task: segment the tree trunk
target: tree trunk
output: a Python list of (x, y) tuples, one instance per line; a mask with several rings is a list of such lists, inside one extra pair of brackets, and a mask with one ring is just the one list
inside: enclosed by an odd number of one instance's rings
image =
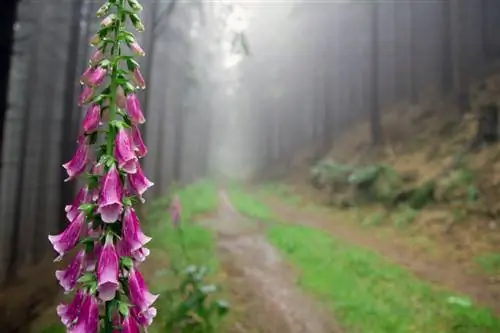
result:
[(379, 40), (378, 31), (379, 27), (378, 20), (378, 6), (376, 2), (373, 2), (371, 8), (371, 24), (372, 22), (371, 31), (371, 61), (370, 90), (370, 105), (371, 109), (370, 116), (372, 144), (375, 146), (380, 144), (381, 140), (381, 126), (380, 113), (378, 89), (378, 66), (378, 51)]
[(14, 35), (13, 31), (13, 27), (16, 20), (16, 9), (18, 0), (5, 0), (6, 2), (0, 11), (0, 33), (2, 37), (0, 40), (0, 156), (2, 156), (3, 137), (3, 133), (5, 117), (8, 106), (7, 104), (9, 75), (10, 71), (10, 66)]
[(410, 28), (409, 37), (409, 57), (410, 73), (409, 77), (410, 97), (410, 104), (413, 106), (418, 104), (418, 96), (417, 73), (417, 68), (418, 60), (416, 56), (417, 52), (417, 39), (416, 30), (417, 19), (416, 14), (416, 6), (415, 2), (410, 1), (407, 5), (409, 6), (409, 17), (410, 15), (409, 24)]
[[(63, 105), (62, 132), (62, 138), (60, 143), (61, 159), (64, 163), (72, 157), (76, 144), (76, 139), (74, 131), (76, 119), (79, 113), (75, 112), (75, 98), (74, 93), (77, 82), (77, 69), (80, 39), (80, 22), (82, 15), (82, 10), (83, 0), (75, 0), (72, 5), (71, 22), (69, 41), (67, 49), (67, 60), (65, 68), (65, 86), (67, 89), (64, 95)], [(65, 225), (66, 218), (64, 208), (67, 203), (66, 201), (73, 197), (75, 190), (75, 183), (62, 182), (67, 177), (65, 169), (61, 168), (60, 181), (60, 201), (59, 208), (61, 215), (60, 219), (61, 227)]]
[(442, 31), (441, 54), (441, 91), (443, 95), (449, 94), (451, 92), (453, 85), (453, 69), (452, 46), (451, 19), (451, 15), (450, 0), (442, 0)]

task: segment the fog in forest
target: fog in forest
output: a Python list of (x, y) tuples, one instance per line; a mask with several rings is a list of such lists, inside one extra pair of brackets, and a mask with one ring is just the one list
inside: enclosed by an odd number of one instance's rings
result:
[[(249, 332), (482, 333), (500, 332), (499, 236), (498, 228), (500, 184), (499, 135), (500, 76), (500, 0), (369, 1), (341, 0), (142, 0), (145, 33), (133, 32), (147, 55), (137, 59), (147, 87), (138, 95), (146, 120), (140, 127), (149, 153), (141, 161), (145, 174), (154, 184), (137, 208), (144, 229), (154, 238), (145, 278), (160, 296), (158, 311), (154, 332)], [(105, 0), (7, 0), (0, 8), (0, 302), (0, 325), (8, 332), (60, 332), (42, 327), (52, 327), (60, 291), (54, 275), (54, 255), (46, 236), (60, 233), (67, 225), (65, 209), (85, 181), (65, 182), (66, 172), (61, 166), (74, 155), (86, 108), (77, 106), (82, 87), (79, 81), (93, 51), (89, 41), (99, 29), (101, 20), (95, 14)], [(176, 265), (210, 265), (209, 281), (219, 284), (232, 307), (222, 324), (211, 331), (180, 329), (167, 310), (179, 305), (164, 295), (163, 277)], [(172, 236), (176, 227), (169, 214), (180, 197), (184, 242)]]

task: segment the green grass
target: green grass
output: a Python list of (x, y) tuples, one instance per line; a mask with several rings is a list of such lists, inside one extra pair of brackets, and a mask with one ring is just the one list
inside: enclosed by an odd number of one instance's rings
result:
[(178, 285), (179, 281), (178, 274), (189, 265), (208, 266), (212, 277), (218, 268), (218, 262), (215, 251), (215, 236), (213, 232), (194, 223), (194, 218), (202, 214), (210, 212), (216, 209), (218, 203), (217, 190), (210, 181), (199, 181), (176, 192), (180, 199), (182, 208), (181, 217), (181, 223), (179, 228), (174, 228), (170, 220), (170, 215), (167, 210), (169, 199), (161, 198), (152, 203), (149, 213), (150, 219), (146, 228), (148, 232), (153, 238), (151, 245), (151, 251), (153, 255), (165, 255), (169, 265), (159, 267), (148, 279), (152, 290), (156, 293), (162, 294), (158, 301), (158, 316), (153, 325), (151, 332), (162, 332), (163, 327), (172, 306), (172, 302), (178, 302), (178, 299), (170, 300), (165, 293)]
[(489, 274), (499, 274), (500, 272), (500, 254), (498, 253), (493, 253), (489, 254), (485, 254), (477, 257), (474, 260), (476, 264), (480, 269), (483, 272)]
[(289, 185), (281, 183), (267, 183), (260, 186), (260, 191), (265, 194), (276, 196), (284, 202), (291, 205), (296, 205), (301, 204), (303, 200), (300, 195), (294, 194), (294, 190)]
[(429, 284), (418, 279), (399, 266), (389, 263), (377, 254), (368, 250), (358, 248), (315, 229), (299, 226), (274, 225), (268, 229), (268, 238), (272, 244), (279, 248), (301, 273), (299, 284), (306, 290), (315, 295), (334, 312), (341, 325), (351, 331), (362, 333), (490, 333), (500, 332), (500, 320), (492, 316), (489, 311), (472, 306), (468, 307), (448, 303), (450, 293), (437, 289)]
[(265, 222), (270, 221), (273, 217), (271, 210), (257, 197), (247, 193), (240, 186), (236, 185), (231, 185), (227, 190), (228, 195), (231, 203), (234, 207), (239, 213), (248, 217), (254, 219), (260, 220), (260, 222)]

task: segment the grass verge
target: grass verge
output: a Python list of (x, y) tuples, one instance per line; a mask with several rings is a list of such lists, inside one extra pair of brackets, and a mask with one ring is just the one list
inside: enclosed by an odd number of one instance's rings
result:
[(418, 332), (463, 333), (489, 333), (500, 332), (500, 320), (496, 318), (487, 310), (478, 308), (468, 304), (450, 304), (449, 299), (455, 296), (418, 279), (400, 267), (386, 261), (376, 253), (356, 247), (312, 228), (301, 226), (293, 226), (273, 225), (268, 231), (268, 238), (272, 244), (279, 248), (301, 273), (299, 284), (306, 290), (315, 295), (334, 312), (341, 324), (345, 327), (361, 333)]

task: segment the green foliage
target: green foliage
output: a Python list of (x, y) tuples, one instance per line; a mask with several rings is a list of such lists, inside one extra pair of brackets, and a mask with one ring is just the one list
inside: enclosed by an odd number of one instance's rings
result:
[(479, 267), (482, 271), (488, 274), (499, 274), (500, 272), (500, 254), (498, 253), (493, 253), (489, 254), (486, 254), (479, 256), (474, 259), (475, 262)]
[(414, 189), (408, 200), (408, 204), (411, 208), (416, 209), (420, 209), (424, 207), (434, 201), (434, 196), (436, 185), (434, 181), (431, 180), (424, 183), (420, 186)]
[(316, 295), (329, 307), (345, 330), (362, 333), (386, 333), (391, 332), (404, 333), (427, 332), (454, 333), (493, 333), (500, 332), (500, 321), (489, 311), (472, 305), (466, 308), (455, 304), (447, 304), (446, 300), (457, 295), (451, 295), (417, 278), (399, 266), (389, 262), (376, 253), (352, 245), (309, 227), (285, 225), (274, 225), (269, 229), (268, 238), (274, 245), (278, 247), (300, 272), (299, 286)]
[(227, 314), (229, 308), (229, 304), (222, 300), (213, 299), (213, 294), (218, 291), (219, 287), (205, 282), (208, 270), (206, 266), (199, 266), (191, 265), (181, 274), (178, 288), (163, 293), (162, 296), (168, 304), (162, 310), (167, 311), (166, 315), (168, 319), (164, 327), (166, 332), (193, 333), (215, 333), (220, 320)]
[(465, 201), (471, 203), (477, 201), (480, 196), (479, 190), (475, 185), (475, 176), (473, 172), (464, 167), (453, 171), (439, 181), (437, 195), (439, 200), (447, 202), (456, 201)]
[(398, 209), (398, 211), (394, 214), (393, 218), (394, 224), (397, 227), (404, 227), (408, 225), (415, 220), (415, 219), (418, 215), (419, 212), (408, 205), (401, 205)]
[(347, 179), (353, 170), (351, 166), (345, 164), (341, 164), (334, 161), (330, 159), (320, 160), (311, 170), (310, 173), (311, 180), (315, 186), (320, 187), (327, 185), (332, 186), (337, 183), (347, 183)]
[(150, 215), (156, 216), (154, 221), (147, 226), (150, 234), (154, 235), (152, 242), (153, 254), (164, 252), (169, 260), (168, 266), (157, 270), (152, 281), (152, 288), (161, 294), (158, 300), (158, 318), (154, 324), (153, 332), (206, 333), (216, 332), (219, 323), (229, 309), (226, 302), (214, 299), (214, 294), (218, 294), (220, 288), (206, 282), (217, 269), (218, 261), (215, 252), (215, 235), (210, 231), (193, 223), (196, 216), (214, 210), (219, 202), (215, 186), (210, 181), (199, 181), (176, 192), (181, 202), (182, 208), (180, 225), (176, 227), (172, 225), (168, 211), (169, 198), (160, 198), (153, 203), (150, 208)]
[(234, 185), (228, 188), (228, 194), (232, 204), (237, 211), (242, 214), (252, 219), (256, 219), (262, 222), (270, 221), (272, 219), (273, 215), (270, 209), (260, 200), (254, 196), (247, 193), (240, 187), (236, 185)]

